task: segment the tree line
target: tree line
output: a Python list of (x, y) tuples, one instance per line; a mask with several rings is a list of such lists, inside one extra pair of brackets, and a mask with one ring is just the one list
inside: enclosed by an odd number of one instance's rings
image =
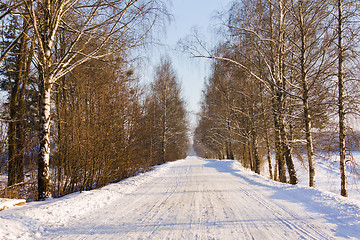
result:
[[(309, 175), (309, 187), (315, 187), (315, 153), (336, 152), (340, 155), (341, 189), (341, 196), (347, 196), (346, 177), (346, 166), (353, 162), (350, 153), (354, 148), (358, 150), (358, 133), (345, 121), (359, 114), (359, 43), (360, 31), (359, 20), (360, 6), (358, 1), (346, 0), (325, 1), (321, 0), (242, 0), (233, 2), (222, 22), (224, 32), (226, 39), (211, 52), (196, 38), (196, 44), (188, 48), (194, 56), (213, 59), (212, 72), (204, 91), (198, 126), (195, 131), (194, 143), (197, 154), (205, 157), (239, 159), (256, 173), (260, 173), (263, 164), (267, 164), (270, 178), (283, 182), (298, 183), (294, 161), (294, 155), (301, 160), (306, 156)], [(272, 161), (272, 153), (275, 153), (275, 161)]]
[(150, 44), (153, 30), (168, 18), (165, 3), (159, 0), (130, 1), (114, 0), (110, 1), (94, 0), (90, 1), (74, 0), (62, 0), (58, 1), (46, 0), (33, 1), (23, 0), (10, 0), (1, 2), (0, 9), (1, 33), (0, 86), (7, 99), (2, 107), (2, 170), (8, 173), (8, 186), (22, 185), (30, 180), (38, 179), (30, 185), (35, 191), (34, 199), (43, 200), (50, 196), (58, 197), (73, 192), (97, 188), (149, 169), (151, 166), (184, 157), (187, 149), (187, 123), (184, 102), (181, 97), (181, 88), (169, 59), (164, 58), (156, 69), (153, 82), (147, 87), (140, 83), (139, 71), (141, 64), (133, 61), (135, 55), (139, 55), (141, 47)]

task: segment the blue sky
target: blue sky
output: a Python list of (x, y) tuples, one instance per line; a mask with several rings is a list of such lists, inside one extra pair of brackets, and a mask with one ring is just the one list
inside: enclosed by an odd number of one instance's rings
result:
[[(173, 16), (173, 20), (166, 28), (166, 35), (159, 40), (164, 46), (154, 48), (156, 53), (152, 53), (152, 64), (157, 65), (160, 61), (160, 56), (164, 55), (169, 56), (173, 63), (173, 66), (182, 85), (184, 98), (187, 103), (188, 109), (191, 113), (195, 113), (199, 110), (199, 103), (201, 99), (201, 92), (203, 88), (205, 80), (210, 73), (209, 68), (211, 62), (207, 59), (193, 59), (187, 54), (183, 53), (177, 49), (177, 44), (179, 40), (184, 39), (192, 33), (192, 29), (195, 28), (199, 31), (208, 45), (213, 46), (218, 41), (214, 33), (212, 26), (218, 22), (214, 18), (218, 12), (222, 12), (228, 9), (229, 5), (232, 0), (171, 0), (169, 6), (169, 11)], [(194, 114), (190, 115), (193, 126), (195, 122)]]

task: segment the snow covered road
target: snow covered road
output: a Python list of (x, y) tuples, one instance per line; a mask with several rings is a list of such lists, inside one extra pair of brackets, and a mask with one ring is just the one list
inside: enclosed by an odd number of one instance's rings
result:
[[(133, 183), (123, 182), (91, 192), (75, 194), (62, 200), (53, 200), (43, 203), (35, 203), (28, 206), (0, 213), (0, 225), (7, 221), (7, 227), (0, 227), (0, 234), (3, 238), (44, 239), (346, 239), (360, 239), (360, 203), (342, 198), (329, 193), (324, 193), (317, 190), (273, 182), (245, 170), (235, 161), (224, 161), (206, 160), (189, 156), (187, 159), (165, 164), (153, 171), (132, 179)], [(97, 203), (97, 208), (90, 205), (91, 199)], [(133, 185), (126, 190), (120, 190), (129, 185)], [(12, 234), (12, 229), (17, 234)], [(62, 218), (55, 220), (50, 218)]]

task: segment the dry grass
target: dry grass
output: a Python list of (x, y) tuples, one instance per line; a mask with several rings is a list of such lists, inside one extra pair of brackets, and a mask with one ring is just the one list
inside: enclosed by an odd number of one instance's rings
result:
[(6, 186), (7, 180), (4, 181), (4, 180), (3, 176), (0, 181), (0, 188), (1, 186), (0, 193), (0, 198), (15, 199), (19, 199), (34, 200), (34, 199), (36, 195), (36, 182), (35, 180), (31, 178), (27, 180), (24, 182), (15, 184), (11, 186)]

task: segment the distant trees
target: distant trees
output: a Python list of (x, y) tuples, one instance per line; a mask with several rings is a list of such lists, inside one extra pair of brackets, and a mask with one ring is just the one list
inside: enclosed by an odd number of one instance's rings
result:
[(151, 85), (149, 95), (147, 96), (145, 108), (146, 113), (144, 117), (148, 123), (146, 132), (150, 133), (144, 138), (147, 140), (144, 147), (150, 150), (149, 161), (154, 164), (158, 164), (179, 159), (184, 158), (188, 149), (188, 128), (187, 117), (184, 102), (181, 96), (181, 89), (177, 77), (169, 59), (164, 58), (156, 69), (154, 81)]
[[(315, 187), (315, 149), (314, 132), (320, 145), (321, 141), (319, 132), (329, 130), (328, 126), (334, 123), (334, 105), (338, 106), (339, 134), (339, 144), (342, 179), (342, 189), (346, 183), (345, 172), (346, 141), (345, 112), (354, 113), (354, 100), (358, 95), (355, 90), (357, 86), (354, 80), (358, 78), (355, 73), (358, 69), (357, 62), (359, 28), (357, 20), (360, 14), (357, 1), (289, 1), (285, 0), (277, 1), (243, 0), (234, 2), (229, 10), (228, 19), (223, 22), (230, 38), (211, 53), (200, 44), (200, 48), (192, 46), (189, 50), (196, 56), (214, 59), (213, 73), (204, 92), (204, 98), (198, 126), (195, 132), (195, 148), (199, 154), (222, 157), (229, 134), (231, 135), (232, 149), (236, 157), (242, 159), (245, 165), (258, 172), (258, 157), (262, 163), (262, 156), (267, 155), (270, 176), (282, 182), (287, 182), (286, 169), (287, 168), (290, 183), (297, 184), (297, 179), (292, 156), (306, 149), (309, 173), (309, 186)], [(228, 129), (232, 132), (227, 134), (225, 125), (219, 126), (221, 118), (231, 119)], [(275, 168), (272, 173), (271, 154), (272, 149), (275, 153)], [(221, 102), (217, 94), (232, 96)], [(346, 17), (342, 16), (342, 5), (346, 2)], [(352, 92), (342, 86), (346, 82), (347, 86), (352, 86)], [(346, 73), (344, 74), (344, 58), (347, 62)], [(342, 43), (346, 34), (346, 48)], [(339, 84), (334, 84), (336, 77)], [(345, 196), (344, 189), (341, 194)]]
[[(261, 157), (265, 154), (261, 150), (259, 139), (267, 134), (267, 124), (269, 121), (269, 109), (264, 109), (265, 103), (258, 100), (265, 101), (263, 88), (260, 83), (256, 81), (247, 73), (230, 62), (216, 61), (213, 66), (213, 73), (204, 92), (202, 107), (200, 114), (199, 124), (195, 131), (194, 147), (196, 152), (202, 156), (217, 158), (221, 158), (234, 159), (234, 157), (242, 159), (244, 165), (259, 173), (261, 170)], [(234, 55), (227, 55), (228, 58)], [(229, 52), (226, 54), (235, 54)]]

